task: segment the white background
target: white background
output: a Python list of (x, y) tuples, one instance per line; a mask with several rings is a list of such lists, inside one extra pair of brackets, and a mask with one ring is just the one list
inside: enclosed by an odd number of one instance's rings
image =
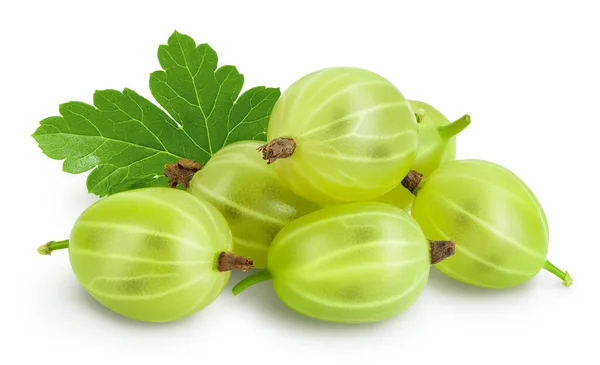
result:
[[(598, 4), (594, 1), (438, 1), (362, 1), (358, 2), (308, 1), (103, 1), (94, 2), (12, 1), (0, 4), (0, 107), (0, 160), (4, 173), (1, 189), (0, 322), (0, 363), (123, 364), (297, 364), (357, 364), (385, 362), (395, 364), (455, 363), (460, 364), (593, 364), (597, 359), (599, 288), (598, 184), (600, 76)], [(156, 55), (158, 46), (165, 43), (174, 30), (190, 35), (199, 43), (208, 43), (218, 52), (220, 64), (234, 64), (245, 76), (245, 88), (260, 85), (286, 87), (304, 74), (323, 67), (345, 65), (368, 68), (392, 80), (408, 98), (428, 101), (452, 119), (468, 112), (473, 122), (458, 138), (459, 158), (485, 158), (509, 168), (526, 181), (544, 205), (552, 232), (548, 258), (561, 268), (569, 270), (576, 282), (568, 289), (546, 271), (528, 283), (511, 290), (483, 290), (454, 282), (433, 269), (428, 287), (415, 305), (398, 317), (378, 324), (347, 326), (314, 321), (296, 314), (279, 302), (267, 281), (234, 298), (228, 289), (242, 276), (234, 275), (227, 290), (210, 307), (183, 321), (161, 325), (133, 322), (109, 312), (85, 293), (71, 273), (66, 250), (49, 257), (37, 255), (36, 247), (49, 240), (67, 238), (74, 219), (96, 198), (86, 192), (85, 175), (71, 175), (61, 171), (61, 162), (48, 159), (31, 136), (41, 119), (58, 113), (58, 104), (72, 100), (91, 102), (94, 89), (130, 87), (153, 101), (148, 86), (149, 74), (160, 68)]]

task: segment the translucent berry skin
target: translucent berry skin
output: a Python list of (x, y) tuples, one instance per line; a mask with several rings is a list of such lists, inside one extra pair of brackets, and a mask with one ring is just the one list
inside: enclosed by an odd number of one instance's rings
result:
[(220, 272), (215, 268), (219, 253), (232, 250), (231, 232), (223, 216), (215, 207), (178, 189), (154, 187), (117, 193), (96, 202), (86, 209), (75, 222), (69, 241), (69, 258), (74, 273), (81, 284), (95, 299), (114, 312), (132, 319), (150, 322), (165, 322), (177, 320), (195, 313), (213, 302), (221, 293), (230, 277), (230, 272)]
[(491, 288), (505, 288), (519, 285), (533, 278), (544, 266), (548, 250), (549, 229), (544, 211), (537, 198), (523, 181), (506, 168), (491, 162), (479, 160), (458, 160), (447, 163), (432, 173), (418, 188), (412, 210), (413, 217), (418, 221), (427, 237), (431, 239), (453, 239), (456, 244), (456, 254), (436, 265), (443, 273), (459, 281), (475, 286)]
[(233, 237), (233, 253), (253, 259), (255, 268), (265, 268), (267, 261), (267, 250), (276, 234), (287, 224), (296, 218), (320, 208), (320, 205), (296, 195), (280, 180), (272, 165), (267, 165), (256, 151), (263, 143), (256, 141), (240, 141), (228, 145), (216, 152), (202, 169), (195, 174), (188, 189), (190, 193), (212, 204), (223, 214), (231, 229)]
[[(417, 153), (411, 169), (419, 172), (426, 176), (430, 175), (433, 171), (447, 163), (456, 159), (456, 153), (457, 149), (455, 136), (447, 136), (440, 133), (440, 128), (451, 124), (448, 118), (435, 108), (425, 102), (413, 100), (409, 100), (409, 104), (414, 112), (420, 116), (418, 125), (419, 137), (419, 144)], [(401, 185), (397, 185), (394, 189), (376, 200), (392, 204), (409, 211), (414, 201), (414, 196)]]
[(440, 133), (440, 128), (451, 124), (450, 120), (438, 110), (432, 106), (422, 101), (410, 100), (409, 103), (414, 112), (422, 115), (418, 124), (419, 136), (419, 148), (411, 169), (418, 171), (426, 176), (430, 175), (433, 171), (456, 158), (456, 140), (455, 136), (447, 137)]
[(418, 146), (418, 136), (416, 118), (403, 94), (390, 82), (381, 76), (367, 70), (349, 67), (331, 67), (308, 74), (290, 86), (282, 95), (276, 104), (270, 118), (267, 137), (269, 141), (278, 138), (292, 138), (296, 144), (293, 156), (274, 161), (273, 165), (284, 182), (298, 195), (317, 202), (329, 204), (375, 199), (399, 184), (412, 165)]
[(304, 216), (285, 226), (276, 237), (269, 250), (268, 267), (274, 289), (281, 300), (292, 309), (304, 315), (321, 320), (342, 323), (359, 323), (380, 321), (397, 315), (413, 304), (418, 299), (426, 284), (430, 270), (429, 243), (415, 220), (404, 211), (391, 205), (375, 202), (358, 202), (329, 207)]

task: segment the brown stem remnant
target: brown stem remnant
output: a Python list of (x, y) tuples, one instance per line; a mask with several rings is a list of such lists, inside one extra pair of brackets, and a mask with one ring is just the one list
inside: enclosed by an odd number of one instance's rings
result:
[(272, 164), (275, 160), (285, 158), (292, 156), (295, 150), (296, 146), (294, 139), (290, 138), (277, 138), (262, 146), (257, 149), (257, 150), (263, 153), (263, 159), (268, 161), (268, 164)]
[(431, 265), (436, 264), (440, 262), (449, 257), (453, 256), (455, 253), (455, 242), (451, 240), (447, 241), (438, 241), (430, 240), (430, 251)]
[(425, 114), (426, 114), (425, 110), (421, 108), (414, 112), (416, 119), (417, 123), (420, 124), (423, 120), (425, 118)]
[(421, 183), (423, 176), (422, 174), (414, 170), (410, 170), (406, 176), (404, 178), (401, 183), (404, 187), (410, 191), (413, 195), (416, 195), (417, 188), (418, 188), (420, 183)]
[(218, 258), (218, 271), (222, 272), (236, 270), (247, 272), (252, 269), (254, 264), (252, 259), (246, 257), (238, 256), (230, 252), (221, 252)]
[(195, 161), (187, 159), (181, 159), (175, 164), (167, 164), (165, 167), (165, 176), (169, 177), (169, 182), (170, 187), (174, 188), (180, 185), (187, 189), (194, 174), (199, 171), (203, 167), (203, 163), (198, 163)]

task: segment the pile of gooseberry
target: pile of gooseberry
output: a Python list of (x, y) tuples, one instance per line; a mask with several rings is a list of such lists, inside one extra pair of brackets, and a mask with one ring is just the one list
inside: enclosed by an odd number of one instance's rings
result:
[(358, 323), (381, 321), (396, 316), (415, 303), (426, 286), (432, 266), (461, 283), (488, 289), (508, 288), (528, 282), (544, 269), (558, 276), (566, 287), (572, 284), (571, 276), (548, 261), (549, 228), (543, 208), (531, 189), (510, 170), (488, 160), (456, 160), (456, 136), (471, 123), (468, 114), (451, 123), (441, 112), (425, 102), (406, 99), (391, 82), (370, 70), (348, 67), (332, 67), (310, 73), (293, 83), (276, 103), (269, 120), (266, 143), (252, 140), (234, 142), (217, 151), (206, 164), (184, 159), (165, 167), (170, 186), (133, 189), (105, 197), (90, 205), (77, 219), (67, 241), (52, 241), (38, 248), (39, 253), (48, 255), (57, 249), (67, 249), (73, 273), (88, 293), (112, 311), (129, 318), (149, 322), (165, 322), (183, 319), (205, 308), (223, 293), (232, 270), (254, 271), (233, 286), (235, 296), (257, 283), (268, 279), (281, 302), (302, 315), (329, 322)]

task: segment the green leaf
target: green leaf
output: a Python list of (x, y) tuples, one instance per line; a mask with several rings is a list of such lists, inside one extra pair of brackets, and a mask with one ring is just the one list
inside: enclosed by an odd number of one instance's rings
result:
[(168, 186), (167, 179), (164, 175), (165, 164), (173, 163), (182, 158), (205, 162), (222, 147), (235, 141), (253, 139), (266, 141), (266, 127), (272, 109), (280, 94), (280, 88), (254, 87), (240, 95), (244, 79), (234, 66), (225, 65), (217, 68), (217, 53), (206, 44), (196, 45), (193, 39), (175, 31), (166, 44), (159, 47), (158, 58), (163, 71), (153, 72), (150, 77), (150, 89), (153, 96), (165, 111), (131, 89), (95, 91), (92, 105), (74, 101), (59, 105), (60, 116), (54, 116), (43, 119), (33, 135), (43, 152), (52, 159), (63, 160), (63, 171), (76, 174), (92, 170), (87, 179), (88, 192), (103, 196), (130, 189), (153, 186)]

